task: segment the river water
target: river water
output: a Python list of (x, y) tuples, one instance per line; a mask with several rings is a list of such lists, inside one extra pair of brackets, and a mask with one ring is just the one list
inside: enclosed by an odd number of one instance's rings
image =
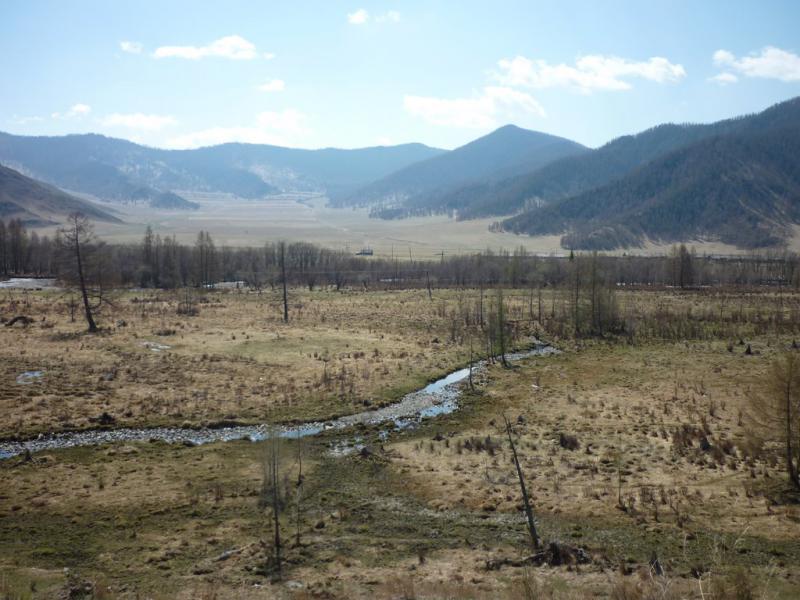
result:
[[(267, 424), (247, 425), (200, 429), (176, 427), (142, 428), (127, 428), (56, 433), (22, 441), (0, 442), (0, 460), (27, 452), (46, 451), (72, 447), (156, 440), (171, 443), (198, 444), (245, 439), (257, 442), (268, 437), (271, 431), (282, 437), (297, 438), (315, 435), (328, 430), (338, 430), (361, 425), (388, 424), (395, 430), (414, 426), (424, 419), (451, 413), (458, 409), (464, 381), (469, 377), (470, 368), (461, 368), (417, 391), (407, 394), (399, 401), (384, 407), (344, 416), (327, 421), (311, 422), (299, 425), (273, 426)], [(537, 340), (529, 349), (507, 355), (507, 361), (514, 362), (528, 357), (549, 355), (558, 352), (555, 348)], [(473, 367), (473, 374), (487, 369), (485, 361), (479, 361)]]
[(56, 285), (55, 284), (56, 280), (51, 278), (11, 278), (7, 280), (0, 280), (0, 289), (26, 289), (30, 290), (51, 289), (55, 289)]

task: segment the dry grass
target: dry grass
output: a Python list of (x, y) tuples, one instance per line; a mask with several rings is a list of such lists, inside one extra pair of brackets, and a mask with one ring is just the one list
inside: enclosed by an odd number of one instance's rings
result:
[[(565, 342), (563, 355), (530, 359), (515, 369), (492, 368), (476, 394), (466, 396), (462, 410), (381, 442), (373, 429), (359, 432), (374, 454), (331, 457), (328, 445), (340, 440), (334, 432), (307, 442), (300, 546), (288, 543), (285, 582), (272, 585), (260, 572), (270, 551), (269, 513), (258, 507), (261, 447), (244, 441), (189, 448), (153, 443), (60, 451), (0, 462), (0, 592), (11, 598), (47, 598), (76, 585), (92, 584), (97, 598), (449, 598), (568, 599), (592, 597), (625, 600), (688, 598), (796, 598), (800, 590), (800, 509), (778, 497), (784, 477), (777, 453), (752, 439), (746, 416), (747, 399), (759, 390), (770, 358), (791, 343), (791, 337), (764, 334), (746, 338), (754, 353), (725, 337), (680, 342)], [(46, 381), (32, 399), (20, 393), (37, 385), (13, 387), (1, 400), (12, 424), (3, 431), (31, 431), (50, 424), (51, 403), (61, 402), (73, 422), (107, 409), (114, 416), (140, 390), (176, 395), (204, 383), (212, 391), (178, 416), (133, 412), (132, 422), (224, 418), (225, 414), (262, 416), (256, 397), (237, 403), (228, 379), (211, 388), (215, 376), (251, 382), (258, 376), (283, 386), (289, 370), (296, 381), (297, 401), (285, 407), (285, 418), (357, 407), (334, 399), (306, 399), (301, 383), (322, 366), (312, 355), (326, 348), (336, 366), (367, 363), (354, 346), (375, 344), (391, 376), (359, 381), (356, 396), (395, 393), (464, 360), (464, 344), (449, 341), (449, 312), (458, 306), (458, 292), (440, 292), (431, 304), (423, 292), (326, 293), (296, 294), (303, 307), (287, 329), (270, 297), (215, 294), (197, 317), (178, 319), (169, 295), (143, 307), (127, 296), (118, 304), (128, 325), (103, 336), (52, 337), (71, 328), (52, 296), (31, 296), (28, 312), (57, 322), (54, 327), (2, 332), (3, 341), (22, 344), (25, 355), (5, 349), (3, 368), (12, 376), (48, 360), (64, 380)], [(581, 566), (487, 569), (487, 561), (529, 553), (516, 480), (501, 425), (503, 413), (510, 417), (543, 537), (585, 547), (595, 561)], [(635, 293), (622, 299), (648, 310), (659, 303), (719, 314), (717, 303), (690, 295)], [(118, 376), (99, 391), (87, 385), (116, 362)], [(173, 348), (161, 354), (138, 345), (143, 340), (169, 343)], [(648, 563), (654, 551), (666, 575), (653, 575)], [(284, 524), (286, 539), (295, 531), (291, 503)], [(65, 390), (89, 388), (89, 395), (57, 396), (60, 384)], [(290, 442), (285, 466), (294, 478), (294, 443)], [(512, 301), (518, 317), (527, 305), (521, 291)], [(153, 336), (153, 329), (174, 327), (176, 335)], [(80, 372), (97, 360), (104, 361), (91, 375)], [(184, 391), (166, 382), (183, 376)], [(129, 366), (140, 375), (135, 383), (124, 372)], [(43, 398), (49, 405), (27, 411)]]
[[(197, 317), (176, 314), (182, 294), (162, 292), (126, 293), (115, 299), (115, 306), (104, 311), (100, 321), (107, 329), (97, 336), (83, 335), (79, 313), (71, 323), (65, 294), (7, 292), (0, 299), (0, 315), (28, 314), (37, 320), (31, 327), (0, 328), (0, 436), (25, 436), (47, 431), (97, 426), (104, 412), (112, 417), (114, 426), (177, 424), (200, 425), (226, 420), (252, 422), (325, 419), (389, 402), (468, 361), (469, 351), (462, 324), (453, 314), (478, 292), (437, 291), (432, 302), (424, 291), (336, 292), (294, 290), (291, 295), (291, 324), (282, 324), (278, 293), (214, 292), (199, 296)], [(20, 372), (44, 370), (43, 380), (26, 386), (15, 383)], [(507, 300), (519, 314), (526, 300), (521, 294)]]

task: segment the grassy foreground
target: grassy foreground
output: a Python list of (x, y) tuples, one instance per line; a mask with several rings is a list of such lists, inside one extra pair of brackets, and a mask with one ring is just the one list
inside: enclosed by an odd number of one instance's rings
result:
[[(585, 598), (797, 598), (800, 585), (800, 507), (786, 493), (779, 454), (756, 443), (748, 418), (748, 398), (760, 391), (770, 359), (793, 339), (745, 326), (752, 352), (720, 335), (678, 343), (666, 340), (562, 342), (562, 355), (530, 359), (511, 369), (494, 366), (465, 399), (463, 410), (383, 440), (376, 429), (354, 432), (371, 450), (342, 456), (330, 451), (342, 438), (330, 434), (282, 446), (283, 468), (287, 481), (297, 480), (300, 455), (305, 479), (300, 502), (290, 501), (283, 519), (286, 565), (281, 583), (267, 575), (272, 535), (269, 510), (259, 507), (265, 447), (245, 441), (184, 448), (158, 443), (64, 450), (0, 462), (0, 598)], [(467, 300), (457, 292), (437, 292), (432, 303), (423, 291), (359, 293), (296, 293), (293, 323), (283, 326), (272, 296), (213, 294), (196, 317), (176, 318), (174, 300), (162, 294), (145, 304), (124, 295), (113, 318), (127, 323), (99, 337), (79, 335), (54, 294), (29, 294), (26, 314), (36, 314), (38, 323), (27, 330), (3, 330), (3, 434), (9, 436), (56, 428), (95, 426), (91, 418), (106, 410), (119, 424), (200, 423), (222, 419), (301, 419), (363, 409), (364, 401), (385, 402), (468, 359), (458, 332), (451, 341), (452, 312)], [(529, 555), (519, 491), (501, 425), (504, 413), (512, 420), (524, 471), (544, 538), (584, 547), (594, 560), (585, 566), (487, 568), (487, 563)], [(721, 317), (701, 297), (678, 298), (631, 292), (625, 306), (654, 306), (682, 301)], [(352, 394), (336, 385), (310, 393), (325, 370), (359, 372), (366, 364), (371, 377), (356, 376)], [(44, 366), (45, 378), (40, 384), (15, 385), (16, 374)], [(240, 380), (248, 391), (261, 377), (280, 391), (273, 394), (236, 393)], [(525, 292), (509, 293), (512, 317), (526, 311)], [(666, 575), (653, 577), (648, 563), (655, 553)], [(141, 341), (156, 341), (172, 347), (156, 353)], [(708, 320), (710, 333), (729, 326)], [(192, 398), (192, 390), (205, 385), (209, 393)], [(175, 335), (155, 336), (160, 328), (176, 329)], [(116, 377), (107, 381), (101, 375), (116, 366)], [(327, 351), (328, 363), (313, 358)]]
[[(197, 316), (178, 315), (178, 306), (185, 298), (181, 292), (128, 292), (117, 295), (101, 315), (102, 334), (87, 337), (79, 308), (70, 320), (69, 293), (28, 293), (7, 291), (0, 298), (0, 314), (9, 317), (22, 313), (36, 320), (31, 327), (0, 328), (0, 413), (0, 437), (27, 437), (44, 432), (96, 427), (105, 412), (116, 426), (154, 426), (168, 424), (199, 426), (233, 420), (246, 423), (304, 421), (328, 418), (391, 402), (468, 361), (469, 351), (460, 328), (453, 328), (453, 312), (463, 301), (464, 294), (443, 290), (431, 301), (425, 291), (331, 292), (294, 290), (291, 295), (291, 324), (283, 324), (279, 293), (267, 291), (261, 294), (233, 290), (193, 295)], [(16, 385), (18, 374), (42, 370), (43, 378), (29, 385)], [(519, 309), (524, 298), (509, 301)]]

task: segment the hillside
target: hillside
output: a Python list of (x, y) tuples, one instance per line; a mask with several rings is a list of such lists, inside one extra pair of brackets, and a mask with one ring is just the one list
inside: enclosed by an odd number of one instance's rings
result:
[(168, 162), (188, 171), (206, 173), (212, 165), (226, 165), (225, 169), (244, 170), (282, 191), (314, 191), (325, 192), (334, 199), (350, 194), (358, 188), (414, 163), (448, 153), (419, 143), (351, 149), (326, 148), (315, 150), (296, 149), (265, 145), (231, 143), (188, 151), (173, 151), (169, 153)]
[(561, 245), (569, 248), (607, 250), (623, 247), (640, 246), (647, 239), (663, 242), (711, 239), (742, 247), (756, 248), (781, 244), (789, 236), (791, 223), (800, 223), (800, 125), (792, 127), (781, 127), (761, 132), (748, 131), (714, 137), (673, 152), (612, 183), (506, 220), (502, 225), (508, 230), (519, 233), (538, 234), (566, 233)]
[(195, 204), (180, 197), (183, 192), (219, 192), (246, 198), (259, 198), (284, 191), (315, 191), (333, 194), (346, 192), (414, 162), (439, 154), (443, 151), (419, 144), (346, 150), (335, 149), (307, 150), (248, 144), (228, 144), (191, 150), (165, 150), (146, 147), (126, 141), (93, 134), (55, 137), (26, 137), (0, 133), (0, 161), (36, 178), (66, 190), (93, 195), (104, 200), (123, 203), (148, 203), (153, 207), (196, 208)]
[(0, 165), (0, 219), (4, 220), (20, 218), (27, 226), (39, 226), (57, 223), (71, 212), (81, 212), (94, 220), (113, 222), (121, 222), (118, 218), (91, 203), (65, 193), (53, 187), (28, 178), (14, 170)]
[(378, 205), (377, 214), (381, 216), (402, 215), (423, 212), (435, 212), (448, 206), (441, 201), (453, 190), (474, 181), (490, 181), (509, 177), (536, 169), (556, 159), (585, 152), (585, 147), (566, 139), (508, 125), (452, 151), (411, 165), (366, 186), (339, 201), (338, 205)]
[(664, 124), (631, 136), (620, 137), (593, 151), (555, 161), (533, 172), (501, 181), (478, 183), (452, 191), (442, 202), (449, 207), (462, 207), (458, 217), (464, 219), (498, 215), (510, 215), (527, 208), (535, 208), (561, 198), (569, 197), (606, 184), (670, 152), (703, 140), (728, 133), (755, 131), (781, 127), (797, 123), (800, 112), (800, 99), (796, 98), (772, 107), (758, 114), (725, 120), (710, 124)]

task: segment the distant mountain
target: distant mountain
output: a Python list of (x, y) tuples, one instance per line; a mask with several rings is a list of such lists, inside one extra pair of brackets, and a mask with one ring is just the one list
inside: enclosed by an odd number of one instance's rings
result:
[(198, 205), (180, 197), (183, 192), (221, 192), (245, 198), (259, 198), (285, 191), (317, 191), (332, 194), (345, 193), (407, 165), (444, 152), (419, 144), (346, 150), (335, 149), (307, 150), (248, 144), (226, 144), (192, 150), (164, 150), (142, 146), (127, 141), (94, 134), (53, 137), (26, 137), (0, 133), (0, 161), (36, 178), (69, 191), (88, 194), (104, 200), (123, 203), (148, 203), (153, 207), (194, 208)]
[(122, 223), (117, 217), (87, 201), (74, 197), (60, 190), (27, 177), (12, 169), (0, 165), (0, 219), (7, 220), (19, 218), (29, 226), (39, 226), (60, 223), (67, 214), (74, 212), (80, 212), (94, 220)]
[(800, 102), (799, 98), (775, 106), (760, 114), (724, 122), (716, 126), (717, 135), (693, 143), (658, 157), (623, 177), (601, 186), (523, 213), (504, 221), (503, 227), (510, 231), (534, 235), (563, 233), (562, 246), (578, 249), (609, 249), (642, 245), (647, 240), (670, 242), (703, 238), (717, 240), (742, 247), (763, 247), (781, 244), (790, 234), (790, 224), (800, 223)]
[(170, 159), (190, 171), (204, 171), (211, 165), (226, 165), (230, 168), (241, 169), (253, 174), (283, 191), (310, 191), (325, 192), (332, 198), (338, 198), (351, 193), (358, 188), (414, 163), (448, 153), (443, 150), (415, 143), (392, 146), (383, 146), (354, 149), (327, 148), (315, 150), (296, 149), (265, 145), (231, 143), (188, 151), (173, 151)]
[(580, 194), (593, 188), (604, 185), (669, 152), (717, 135), (767, 127), (777, 127), (793, 117), (779, 105), (757, 115), (730, 119), (710, 124), (663, 124), (635, 135), (620, 137), (595, 150), (555, 161), (537, 170), (501, 181), (476, 183), (453, 191), (444, 201), (449, 205), (461, 204), (465, 207), (459, 214), (459, 218), (465, 219), (499, 215), (510, 215), (525, 209), (538, 207), (559, 199)]
[(446, 201), (455, 190), (471, 182), (484, 182), (506, 178), (536, 169), (547, 163), (565, 156), (577, 155), (588, 150), (579, 144), (562, 138), (509, 125), (447, 153), (415, 163), (369, 184), (335, 203), (339, 205), (373, 205), (378, 216), (389, 217), (462, 208), (461, 204)]

